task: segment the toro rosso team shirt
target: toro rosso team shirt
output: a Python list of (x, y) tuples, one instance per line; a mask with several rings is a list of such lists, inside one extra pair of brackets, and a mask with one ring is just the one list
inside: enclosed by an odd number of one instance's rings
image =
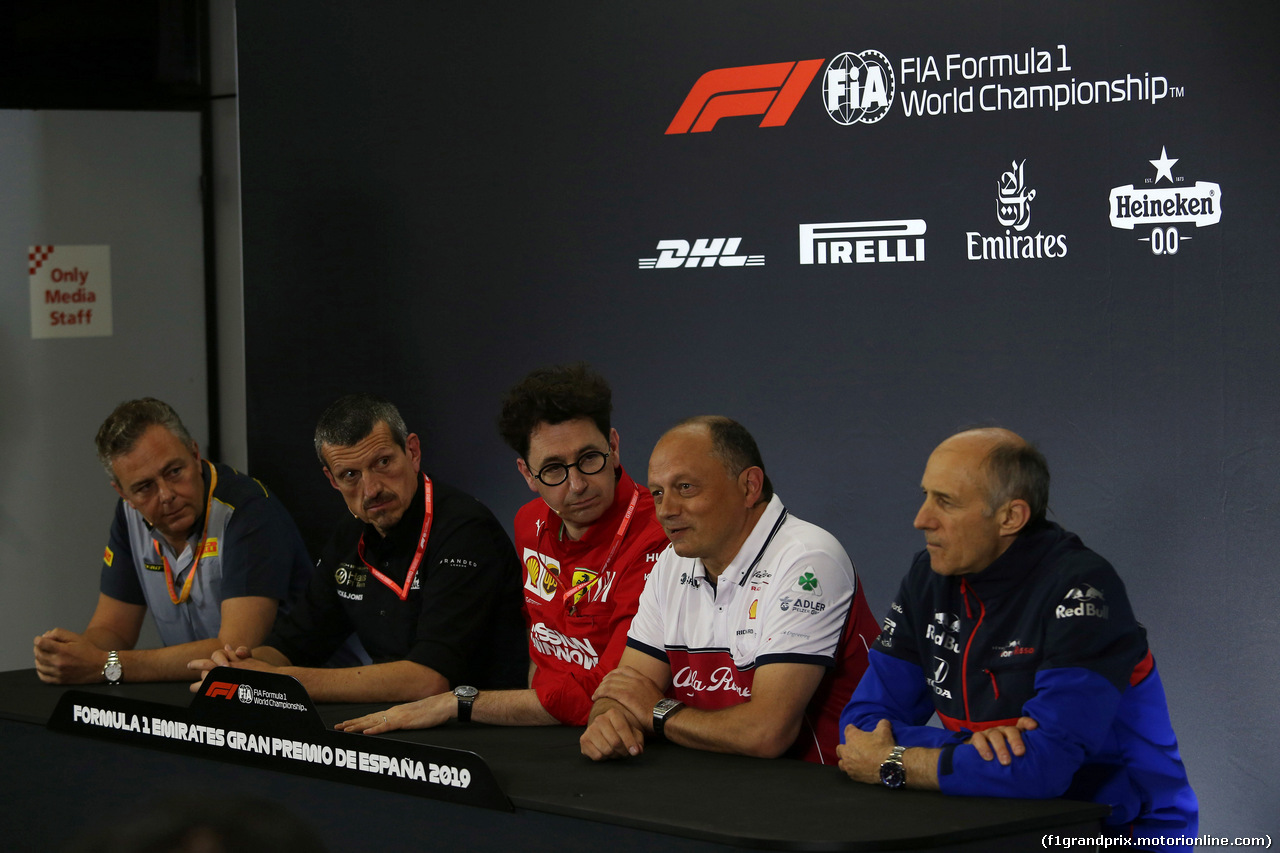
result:
[[(1041, 522), (1023, 531), (1005, 553), (983, 571), (959, 577), (943, 577), (931, 571), (928, 553), (919, 552), (884, 622), (884, 629), (870, 655), (870, 665), (840, 721), (870, 732), (881, 719), (890, 719), (897, 744), (943, 748), (937, 771), (943, 793), (1011, 797), (1065, 797), (1105, 803), (1113, 808), (1106, 825), (1137, 838), (1196, 834), (1199, 808), (1180, 758), (1163, 688), (1142, 626), (1135, 619), (1122, 581), (1109, 563), (1055, 523)], [(1038, 728), (1022, 735), (1028, 751), (1007, 766), (984, 760), (966, 741), (972, 731), (1014, 723), (1025, 714), (1038, 722)], [(945, 729), (924, 725), (936, 710)]]
[(839, 710), (866, 668), (868, 646), (879, 632), (849, 558), (837, 540), (821, 528), (789, 515), (776, 494), (736, 556), (713, 586), (700, 559), (679, 557), (673, 550), (664, 551), (647, 584), (629, 634), (628, 646), (669, 663), (673, 677), (671, 695), (693, 708), (714, 710), (749, 701), (756, 669), (773, 663), (800, 663), (821, 665), (829, 670), (807, 707), (800, 734), (788, 755), (819, 763), (835, 764)]

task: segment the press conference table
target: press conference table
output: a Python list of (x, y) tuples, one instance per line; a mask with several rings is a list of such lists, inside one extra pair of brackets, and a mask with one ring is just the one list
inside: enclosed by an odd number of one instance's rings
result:
[[(895, 791), (850, 782), (836, 769), (787, 760), (766, 760), (711, 754), (651, 741), (640, 758), (595, 764), (579, 755), (579, 729), (559, 727), (513, 728), (452, 724), (432, 730), (393, 733), (385, 738), (475, 752), (486, 761), (515, 811), (496, 811), (249, 766), (52, 731), (44, 727), (66, 688), (43, 685), (31, 669), (0, 673), (0, 793), (4, 801), (6, 850), (55, 850), (80, 831), (131, 813), (159, 794), (181, 792), (202, 796), (247, 795), (284, 803), (321, 834), (332, 851), (419, 851), (437, 846), (484, 850), (634, 850), (719, 851), (735, 849), (820, 850), (1039, 850), (1041, 835), (1095, 836), (1106, 807), (1081, 802), (952, 798), (931, 792)], [(76, 690), (186, 708), (192, 697), (183, 684), (90, 685)], [(319, 705), (320, 717), (328, 725), (384, 707), (380, 705)]]

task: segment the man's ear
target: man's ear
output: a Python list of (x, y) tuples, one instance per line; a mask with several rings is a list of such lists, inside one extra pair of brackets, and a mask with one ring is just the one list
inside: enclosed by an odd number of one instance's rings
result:
[(333, 488), (340, 489), (339, 485), (336, 481), (327, 465), (322, 467), (324, 473), (326, 478)]
[(526, 462), (523, 458), (517, 457), (517, 469), (523, 477), (530, 490), (536, 493), (538, 492), (537, 484), (538, 482), (533, 473), (529, 469)]
[(410, 433), (406, 438), (406, 452), (412, 462), (415, 472), (420, 471), (421, 455), (420, 440), (416, 434)]
[(1005, 536), (1015, 536), (1025, 527), (1030, 520), (1031, 514), (1028, 502), (1022, 499), (1013, 499), (1003, 508), (1001, 516), (1000, 535)]
[(739, 474), (739, 481), (744, 492), (745, 507), (754, 508), (760, 501), (763, 491), (764, 471), (759, 467), (753, 466), (745, 469)]

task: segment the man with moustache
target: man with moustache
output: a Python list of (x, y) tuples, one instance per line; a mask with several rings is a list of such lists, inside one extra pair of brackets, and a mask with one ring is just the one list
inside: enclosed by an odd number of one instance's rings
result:
[(428, 728), (456, 718), (500, 725), (585, 725), (592, 705), (591, 694), (620, 658), (645, 579), (668, 542), (653, 513), (653, 498), (622, 469), (617, 431), (611, 427), (611, 389), (603, 377), (582, 363), (541, 368), (530, 373), (505, 396), (498, 429), (517, 455), (516, 466), (530, 490), (539, 495), (516, 513), (515, 544), (524, 564), (524, 609), (531, 664), (528, 688), (509, 690), (480, 690), (472, 698), (443, 694), (343, 723), (340, 728), (377, 734), (399, 728)]
[(582, 753), (595, 761), (639, 755), (647, 733), (688, 747), (766, 757), (786, 755), (820, 763), (834, 763), (838, 716), (844, 697), (865, 670), (867, 649), (878, 629), (846, 552), (829, 532), (791, 516), (773, 490), (755, 442), (745, 428), (727, 417), (690, 418), (667, 432), (653, 449), (647, 478), (657, 516), (673, 546), (661, 556), (646, 586), (618, 668), (604, 678), (596, 694), (590, 724), (580, 740)]
[[(95, 438), (98, 457), (120, 498), (104, 555), (98, 604), (82, 635), (57, 627), (34, 639), (36, 674), (47, 683), (189, 680), (188, 661), (225, 646), (256, 645), (267, 634), (280, 607), (300, 595), (310, 574), (310, 562), (296, 526), (283, 506), (261, 483), (226, 466), (202, 459), (197, 445), (171, 406), (153, 397), (122, 402), (101, 425)], [(148, 610), (154, 619), (163, 648), (134, 649)]]
[[(1079, 538), (1046, 519), (1050, 475), (1043, 455), (1016, 433), (995, 428), (964, 431), (947, 439), (931, 454), (921, 483), (925, 498), (913, 525), (924, 533), (926, 550), (918, 554), (893, 603), (865, 675), (841, 716), (840, 767), (855, 781), (973, 796), (1066, 797), (1108, 804), (1112, 811), (1103, 823), (1112, 833), (1159, 847), (1161, 838), (1197, 835), (1198, 806), (1179, 755), (1163, 688), (1142, 626), (1135, 619), (1122, 582), (1109, 563), (1083, 545)], [(924, 725), (936, 711), (945, 728)]]
[[(261, 647), (221, 651), (191, 666), (206, 671), (217, 665), (277, 671), (297, 678), (314, 700), (330, 702), (407, 701), (478, 683), (509, 687), (523, 683), (527, 666), (520, 620), (520, 589), (515, 556), (509, 539), (489, 510), (464, 492), (434, 481), (422, 472), (419, 436), (409, 433), (396, 406), (368, 393), (341, 397), (322, 414), (315, 435), (315, 448), (329, 483), (341, 493), (352, 517), (341, 520), (318, 561), (305, 597), (277, 623)], [(367, 666), (327, 668), (321, 667), (354, 631), (373, 663)]]

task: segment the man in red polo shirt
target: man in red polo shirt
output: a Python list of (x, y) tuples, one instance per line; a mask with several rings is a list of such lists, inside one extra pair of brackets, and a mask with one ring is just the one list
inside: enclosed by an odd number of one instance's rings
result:
[(611, 391), (606, 380), (583, 363), (537, 369), (514, 387), (505, 398), (498, 426), (505, 440), (518, 455), (515, 465), (537, 498), (518, 510), (515, 521), (515, 547), (523, 564), (524, 610), (529, 633), (530, 687), (524, 690), (480, 690), (467, 686), (338, 725), (344, 730), (377, 733), (396, 729), (431, 727), (455, 718), (504, 725), (585, 725), (601, 678), (618, 664), (646, 577), (669, 542), (656, 519), (649, 490), (637, 485), (620, 465), (618, 432), (610, 425)]

